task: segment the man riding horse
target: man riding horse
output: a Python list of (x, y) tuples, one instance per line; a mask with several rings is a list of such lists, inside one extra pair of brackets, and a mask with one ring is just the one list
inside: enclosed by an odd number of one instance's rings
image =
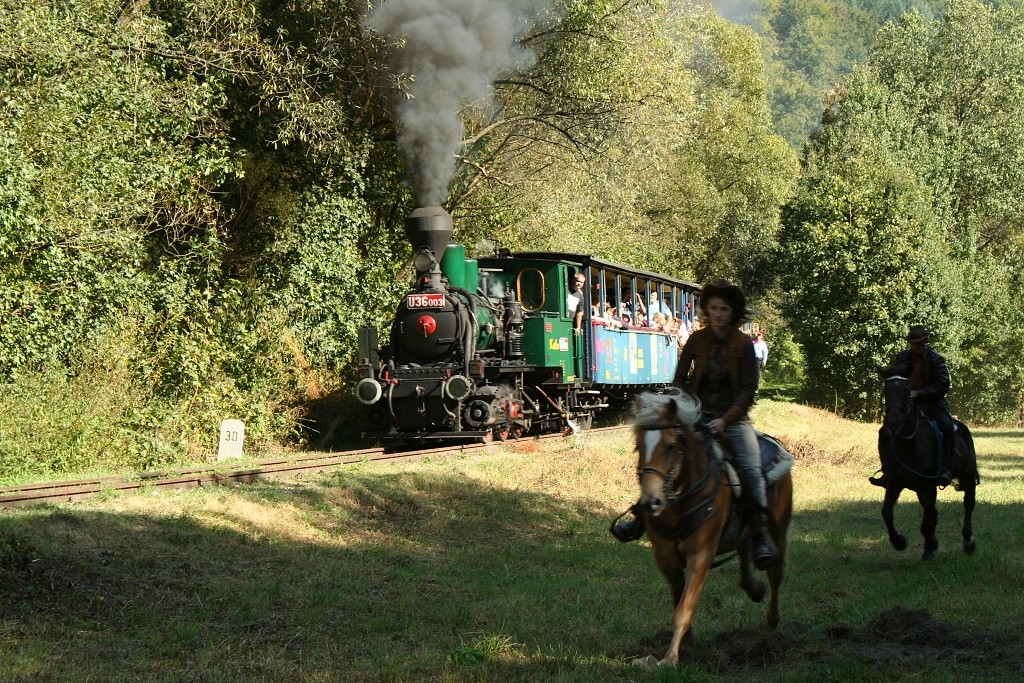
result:
[[(740, 477), (748, 511), (754, 564), (761, 570), (779, 563), (780, 554), (769, 533), (766, 487), (757, 438), (747, 413), (753, 403), (759, 380), (758, 366), (752, 342), (738, 327), (748, 314), (744, 295), (738, 287), (722, 282), (704, 286), (700, 296), (700, 306), (708, 324), (691, 335), (684, 346), (673, 382), (675, 386), (688, 389), (701, 401), (703, 417), (711, 434), (726, 437), (731, 443), (736, 470)], [(633, 520), (617, 523), (612, 529), (613, 535), (622, 542), (636, 540), (644, 534), (643, 518), (635, 505)]]
[[(886, 379), (896, 376), (906, 377), (909, 381), (914, 404), (931, 420), (935, 422), (941, 435), (941, 446), (937, 482), (940, 487), (948, 486), (952, 479), (950, 464), (955, 453), (955, 433), (954, 424), (946, 398), (950, 385), (950, 377), (945, 360), (942, 356), (926, 345), (932, 332), (922, 325), (912, 325), (906, 338), (909, 348), (899, 353), (890, 367), (879, 369), (879, 374)], [(882, 475), (869, 477), (869, 482), (877, 486), (886, 487), (886, 461), (881, 461)]]

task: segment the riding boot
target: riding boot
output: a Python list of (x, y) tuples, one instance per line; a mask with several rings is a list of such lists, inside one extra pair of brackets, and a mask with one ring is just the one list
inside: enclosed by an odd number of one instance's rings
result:
[(943, 435), (943, 442), (942, 446), (943, 450), (937, 482), (938, 487), (946, 487), (952, 482), (951, 464), (955, 455), (955, 449), (956, 439), (955, 434), (948, 436)]
[(752, 556), (755, 567), (760, 570), (765, 570), (779, 563), (781, 555), (770, 534), (769, 527), (769, 513), (767, 509), (756, 506), (752, 506), (749, 524)]
[(633, 516), (629, 521), (618, 521), (612, 524), (609, 530), (612, 535), (619, 541), (624, 543), (637, 540), (643, 536), (645, 530), (642, 516), (636, 503), (629, 509)]
[(882, 487), (884, 488), (887, 484), (887, 476), (884, 471), (880, 471), (880, 474), (878, 473), (874, 476), (869, 477), (869, 483), (876, 486)]

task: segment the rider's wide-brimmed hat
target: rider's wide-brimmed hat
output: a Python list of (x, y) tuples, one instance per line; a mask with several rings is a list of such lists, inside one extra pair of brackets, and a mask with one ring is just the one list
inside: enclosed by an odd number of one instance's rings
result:
[(913, 343), (925, 341), (928, 341), (931, 332), (928, 328), (922, 325), (915, 325), (911, 326), (907, 335), (906, 340), (909, 343)]
[(747, 308), (744, 294), (740, 288), (720, 279), (717, 283), (705, 285), (700, 294), (700, 307), (706, 312), (707, 305), (711, 298), (719, 298), (725, 301), (734, 311), (732, 324), (737, 324), (749, 320), (754, 313)]

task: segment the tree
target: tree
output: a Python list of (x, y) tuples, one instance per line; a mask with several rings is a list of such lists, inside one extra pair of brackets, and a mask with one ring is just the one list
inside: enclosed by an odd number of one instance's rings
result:
[[(843, 88), (837, 90), (805, 159), (805, 177), (784, 218), (783, 282), (790, 296), (791, 322), (807, 354), (809, 377), (819, 374), (809, 392), (813, 399), (865, 415), (872, 410), (871, 374), (874, 365), (897, 351), (909, 323), (925, 323), (936, 331), (936, 345), (952, 366), (954, 409), (976, 421), (1011, 420), (1022, 408), (1020, 364), (991, 362), (1024, 352), (1024, 345), (1015, 330), (1024, 322), (1019, 302), (1020, 121), (1024, 99), (1020, 37), (1023, 16), (1018, 9), (994, 10), (974, 0), (955, 0), (943, 20), (929, 23), (917, 14), (885, 30), (868, 66), (857, 70)], [(990, 312), (999, 311), (1001, 324), (992, 326)], [(839, 330), (846, 341), (833, 342)]]
[[(763, 65), (754, 36), (746, 29), (727, 23), (706, 10), (669, 3), (648, 3), (604, 26), (611, 32), (600, 44), (604, 102), (618, 101), (618, 121), (607, 118), (598, 149), (584, 156), (557, 154), (544, 146), (530, 154), (512, 156), (504, 167), (504, 183), (490, 185), (478, 195), (487, 207), (503, 207), (506, 227), (480, 221), (477, 235), (497, 235), (507, 245), (582, 251), (694, 279), (715, 276), (746, 277), (753, 268), (751, 255), (774, 241), (778, 206), (787, 194), (796, 171), (796, 157), (770, 129)], [(580, 78), (579, 93), (594, 91), (592, 68), (560, 73), (560, 79)]]

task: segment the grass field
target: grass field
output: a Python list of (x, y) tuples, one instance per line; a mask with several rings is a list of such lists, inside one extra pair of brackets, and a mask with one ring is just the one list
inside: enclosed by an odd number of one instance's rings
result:
[(751, 603), (737, 587), (738, 569), (734, 562), (715, 569), (695, 615), (696, 648), (678, 668), (649, 671), (631, 663), (640, 656), (664, 654), (670, 618), (669, 594), (646, 541), (619, 545), (607, 532), (608, 523), (635, 498), (634, 455), (626, 432), (552, 442), (526, 441), (474, 455), (384, 465), (365, 463), (303, 480), (174, 492), (157, 491), (0, 513), (0, 681), (735, 681), (908, 681), (1021, 680), (1024, 676), (1024, 521), (1024, 431), (976, 430), (982, 477), (975, 518), (978, 552), (967, 557), (960, 548), (961, 496), (950, 489), (940, 493), (939, 552), (933, 562), (921, 563), (920, 508), (910, 493), (897, 507), (897, 523), (912, 545), (902, 554), (889, 547), (880, 516), (881, 491), (865, 481), (875, 468), (875, 429), (795, 404), (763, 402), (753, 414), (759, 427), (782, 438), (795, 452), (795, 512), (778, 631), (763, 630), (764, 605)]

